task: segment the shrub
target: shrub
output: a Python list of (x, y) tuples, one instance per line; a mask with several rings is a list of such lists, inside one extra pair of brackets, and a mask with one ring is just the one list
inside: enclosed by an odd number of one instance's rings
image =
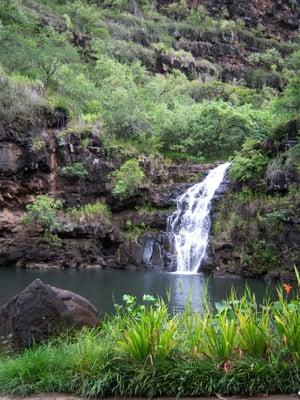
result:
[(236, 181), (244, 184), (251, 183), (251, 181), (258, 181), (263, 175), (265, 171), (268, 164), (269, 159), (259, 148), (259, 142), (252, 140), (247, 140), (244, 145), (241, 152), (236, 154), (233, 160), (230, 172), (231, 177)]
[(103, 0), (103, 4), (107, 6), (113, 7), (122, 10), (132, 12), (133, 14), (137, 14), (137, 13), (145, 8), (147, 8), (153, 4), (153, 0)]
[(138, 43), (133, 42), (126, 40), (119, 40), (115, 39), (110, 41), (106, 40), (102, 51), (112, 57), (116, 58), (119, 62), (126, 63), (130, 63), (139, 61), (145, 66), (152, 69), (155, 65), (155, 54), (152, 48), (145, 47)]
[(266, 273), (271, 269), (275, 269), (280, 266), (280, 261), (278, 255), (278, 251), (276, 247), (273, 243), (269, 243), (265, 240), (253, 239), (249, 244), (247, 249), (247, 253), (242, 261), (243, 266), (246, 271), (252, 269), (253, 275), (256, 276), (262, 275)]
[(33, 151), (38, 152), (46, 148), (46, 144), (45, 140), (41, 137), (37, 137), (39, 136), (35, 137), (34, 137), (31, 142), (31, 149), (32, 147)]
[(40, 125), (43, 121), (45, 113), (48, 107), (44, 95), (43, 85), (39, 81), (34, 81), (24, 77), (15, 75), (8, 77), (0, 67), (0, 89), (1, 93), (0, 102), (0, 120), (5, 124), (9, 125), (15, 123), (23, 125)]
[(119, 169), (112, 174), (114, 178), (115, 182), (112, 193), (116, 196), (122, 199), (132, 196), (141, 188), (143, 187), (144, 181), (144, 172), (140, 167), (138, 161), (133, 159), (130, 159), (123, 164)]
[(254, 89), (261, 90), (266, 86), (268, 86), (272, 88), (278, 89), (282, 88), (282, 75), (281, 75), (276, 71), (267, 71), (261, 68), (257, 68), (253, 69), (249, 69), (249, 70), (245, 72), (244, 78), (247, 86)]
[(284, 61), (279, 51), (274, 48), (270, 48), (263, 53), (252, 53), (249, 58), (249, 61), (254, 64), (258, 65), (262, 65), (269, 70), (273, 71), (278, 69), (282, 69), (284, 62)]
[[(166, 45), (165, 43), (159, 42), (158, 43), (154, 43), (152, 46), (155, 50), (163, 54), (165, 54), (178, 59), (184, 59), (192, 61), (194, 61), (194, 58), (190, 51), (188, 52), (182, 49), (178, 50), (176, 50), (170, 46)], [(210, 66), (212, 65), (209, 61), (205, 60)]]
[(285, 119), (298, 118), (299, 114), (300, 106), (300, 50), (296, 50), (291, 56), (288, 64), (288, 68), (286, 72), (286, 77), (288, 81), (287, 85), (284, 90), (284, 94), (283, 97), (279, 98), (276, 103), (276, 107), (275, 112), (279, 110), (284, 115), (282, 115)]
[(58, 215), (58, 211), (62, 206), (61, 200), (56, 200), (46, 195), (40, 195), (36, 197), (33, 203), (26, 206), (26, 214), (23, 220), (25, 224), (37, 223), (41, 225), (46, 231), (52, 231), (59, 228), (60, 224)]
[(186, 0), (179, 0), (171, 3), (164, 8), (164, 12), (169, 16), (177, 20), (179, 20), (185, 18), (190, 14), (190, 10)]
[(69, 36), (65, 33), (58, 33), (54, 28), (50, 27), (45, 28), (37, 34), (32, 36), (26, 24), (23, 28), (18, 25), (13, 24), (5, 26), (6, 39), (0, 48), (0, 53), (3, 64), (6, 68), (12, 71), (17, 71), (26, 75), (29, 77), (42, 80), (45, 86), (50, 86), (55, 75), (63, 65), (79, 62), (79, 56), (76, 49), (69, 43)]
[(138, 225), (133, 225), (131, 221), (129, 220), (127, 221), (126, 222), (126, 226), (122, 233), (122, 237), (123, 237), (125, 241), (131, 242), (135, 241), (136, 242), (142, 235), (145, 231), (147, 228), (147, 226), (143, 223), (142, 223)]
[(130, 68), (108, 57), (104, 57), (100, 56), (95, 69), (95, 78), (101, 94), (102, 111), (101, 114), (107, 132), (121, 138), (135, 138), (140, 134), (150, 131), (150, 124), (143, 91), (137, 83), (143, 83), (147, 79), (147, 75), (139, 63), (132, 64)]
[(58, 70), (53, 78), (52, 86), (57, 90), (60, 96), (60, 102), (64, 101), (64, 105), (72, 114), (73, 118), (81, 115), (82, 114), (90, 114), (99, 118), (100, 106), (100, 96), (96, 89), (95, 84), (90, 78), (89, 80), (88, 72), (82, 65), (73, 63), (72, 66), (64, 65)]
[(72, 164), (61, 168), (61, 173), (66, 176), (69, 177), (76, 178), (80, 179), (80, 178), (84, 179), (88, 175), (88, 171), (85, 166), (81, 163), (80, 162), (76, 162)]
[(289, 151), (288, 150), (286, 163), (288, 166), (294, 167), (299, 173), (300, 171), (300, 143), (296, 143)]

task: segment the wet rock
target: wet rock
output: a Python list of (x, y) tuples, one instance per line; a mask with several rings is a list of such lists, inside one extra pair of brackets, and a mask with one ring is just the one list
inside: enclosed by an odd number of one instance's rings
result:
[(59, 299), (65, 304), (71, 317), (70, 327), (81, 328), (85, 326), (90, 327), (94, 327), (99, 324), (100, 320), (98, 312), (95, 306), (92, 305), (88, 300), (81, 296), (73, 292), (51, 286), (51, 288)]
[(168, 233), (159, 231), (147, 231), (135, 241), (125, 242), (121, 245), (118, 251), (118, 256), (119, 264), (126, 268), (130, 265), (135, 266), (136, 269), (142, 269), (161, 271), (172, 271), (173, 252), (172, 245)]
[(45, 340), (52, 336), (59, 334), (63, 329), (80, 328), (84, 326), (93, 327), (100, 323), (100, 319), (97, 310), (88, 300), (72, 292), (47, 285), (37, 278), (17, 296), (11, 299), (7, 304), (0, 308), (0, 337), (6, 339), (8, 336), (13, 347), (17, 349), (22, 349), (31, 345)]

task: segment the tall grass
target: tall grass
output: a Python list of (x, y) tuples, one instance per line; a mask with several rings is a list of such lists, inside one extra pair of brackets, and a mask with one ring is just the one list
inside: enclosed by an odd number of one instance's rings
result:
[(277, 302), (273, 303), (266, 301), (262, 306), (258, 305), (254, 296), (248, 290), (240, 300), (233, 293), (228, 299), (225, 307), (214, 311), (214, 307), (205, 306), (201, 313), (193, 313), (188, 305), (183, 313), (175, 315), (169, 312), (165, 303), (145, 295), (145, 304), (139, 306), (133, 296), (125, 296), (125, 305), (117, 307), (115, 315), (107, 318), (97, 329), (91, 330), (86, 329), (73, 335), (66, 334), (59, 338), (31, 348), (20, 354), (4, 353), (0, 361), (0, 393), (18, 395), (55, 391), (90, 396), (206, 396), (218, 393), (225, 395), (253, 395), (259, 393), (295, 393), (299, 391), (300, 373), (300, 299), (298, 294), (293, 298), (279, 289)]
[(92, 223), (99, 220), (110, 224), (111, 218), (111, 212), (109, 208), (105, 203), (99, 202), (94, 203), (89, 203), (82, 206), (78, 208), (70, 208), (68, 211), (68, 216), (73, 220), (80, 222), (85, 222)]

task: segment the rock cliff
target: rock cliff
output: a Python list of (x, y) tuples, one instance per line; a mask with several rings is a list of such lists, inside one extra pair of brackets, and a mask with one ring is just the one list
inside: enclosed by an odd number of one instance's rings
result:
[[(36, 127), (23, 133), (3, 129), (0, 141), (0, 261), (0, 265), (16, 265), (20, 267), (33, 268), (65, 267), (69, 268), (86, 267), (102, 268), (106, 267), (134, 269), (145, 266), (159, 270), (168, 263), (163, 259), (167, 252), (160, 249), (167, 246), (166, 229), (166, 219), (175, 203), (176, 194), (185, 187), (188, 182), (198, 178), (212, 166), (200, 166), (181, 163), (168, 165), (162, 158), (140, 156), (139, 161), (146, 175), (147, 185), (135, 196), (122, 201), (112, 195), (110, 173), (121, 165), (127, 156), (125, 150), (119, 149), (111, 150), (110, 155), (106, 153), (98, 133), (83, 133), (89, 144), (83, 147), (81, 135), (73, 133), (64, 134), (58, 130)], [(59, 240), (49, 241), (40, 226), (27, 226), (22, 222), (25, 206), (41, 194), (47, 194), (62, 201), (64, 210), (60, 215), (61, 225), (55, 232)], [(68, 209), (97, 201), (105, 201), (113, 212), (111, 222), (101, 220), (73, 221), (68, 214)], [(88, 171), (88, 176), (83, 178), (62, 174), (63, 167), (78, 162), (83, 162)], [(42, 141), (41, 146), (35, 146), (35, 137)]]

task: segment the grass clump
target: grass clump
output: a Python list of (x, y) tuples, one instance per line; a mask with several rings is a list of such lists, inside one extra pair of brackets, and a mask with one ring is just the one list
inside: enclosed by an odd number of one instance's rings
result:
[(148, 295), (143, 297), (143, 303), (138, 305), (135, 296), (124, 296), (125, 305), (117, 305), (115, 314), (107, 318), (98, 329), (90, 330), (86, 329), (73, 335), (65, 335), (48, 343), (33, 347), (20, 354), (3, 356), (0, 361), (0, 391), (5, 394), (22, 395), (54, 391), (89, 396), (208, 396), (217, 393), (224, 395), (254, 395), (260, 393), (295, 393), (299, 390), (300, 368), (299, 329), (300, 301), (299, 292), (292, 298), (290, 294), (291, 288), (287, 283), (283, 289), (278, 289), (278, 302), (270, 303), (267, 299), (262, 306), (258, 305), (253, 295), (247, 290), (240, 300), (234, 293), (224, 302), (215, 308), (208, 304), (198, 313), (193, 313), (188, 305), (182, 314), (172, 314), (165, 303)]
[(105, 221), (106, 222), (110, 222), (111, 220), (111, 212), (109, 208), (105, 203), (97, 202), (95, 203), (89, 203), (82, 206), (78, 208), (73, 208), (69, 209), (68, 214), (71, 218), (77, 221), (82, 222), (92, 222), (95, 220), (100, 219)]
[(66, 166), (61, 169), (61, 174), (68, 177), (79, 179), (83, 179), (87, 177), (89, 173), (87, 169), (83, 164), (79, 162), (76, 162), (72, 164)]

